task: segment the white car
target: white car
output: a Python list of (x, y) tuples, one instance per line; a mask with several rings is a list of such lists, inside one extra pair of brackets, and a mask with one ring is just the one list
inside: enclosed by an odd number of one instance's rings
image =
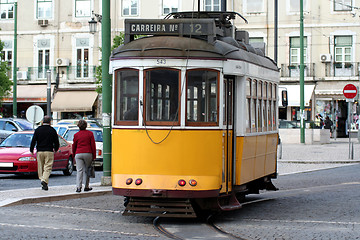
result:
[(69, 124), (57, 124), (52, 126), (57, 132), (60, 136), (63, 136), (68, 129), (71, 128), (75, 128), (75, 129), (77, 128), (78, 130), (78, 126), (77, 125)]
[[(103, 165), (103, 132), (102, 128), (94, 128), (90, 127), (86, 129), (92, 132), (93, 132), (95, 140), (96, 146), (96, 152), (95, 167), (102, 167)], [(79, 130), (78, 126), (77, 128), (68, 128), (64, 134), (63, 137), (65, 140), (71, 143), (73, 143), (73, 139), (75, 134), (79, 131)]]
[[(59, 121), (55, 124), (58, 125), (77, 125), (77, 124), (80, 119), (64, 119)], [(99, 122), (95, 120), (85, 119), (88, 124), (89, 127), (100, 128), (102, 127), (100, 123)]]

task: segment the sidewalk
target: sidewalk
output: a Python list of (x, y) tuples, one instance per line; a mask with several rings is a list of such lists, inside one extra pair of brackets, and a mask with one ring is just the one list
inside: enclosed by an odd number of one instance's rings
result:
[[(294, 144), (289, 144), (283, 143), (279, 145), (278, 156), (278, 175), (283, 175), (316, 170), (331, 168), (360, 163), (360, 145), (357, 140), (352, 139), (354, 152), (353, 159), (349, 159), (349, 138), (339, 138), (335, 140), (331, 139), (330, 144), (316, 145)], [(101, 186), (100, 183), (92, 183), (90, 186), (94, 189), (88, 192), (75, 193), (75, 185), (56, 186), (50, 187), (48, 191), (44, 191), (39, 187), (34, 188), (0, 191), (0, 207), (23, 204), (45, 202), (79, 198), (109, 194), (112, 194), (112, 186)]]
[(100, 186), (100, 183), (91, 183), (89, 186), (93, 188), (92, 191), (86, 192), (76, 193), (75, 190), (76, 189), (75, 185), (53, 186), (49, 187), (49, 190), (47, 191), (42, 190), (41, 187), (22, 189), (0, 191), (0, 207), (18, 205), (23, 204), (34, 203), (55, 201), (71, 199), (81, 198), (93, 196), (98, 196), (108, 194), (112, 194), (112, 186)]

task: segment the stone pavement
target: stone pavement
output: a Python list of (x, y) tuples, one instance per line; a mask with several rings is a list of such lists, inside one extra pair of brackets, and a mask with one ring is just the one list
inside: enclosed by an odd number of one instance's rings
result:
[[(360, 145), (356, 139), (352, 139), (353, 150), (353, 159), (349, 159), (349, 138), (339, 138), (337, 139), (331, 139), (330, 144), (317, 145), (291, 144), (283, 143), (279, 145), (278, 158), (278, 172), (280, 176), (283, 175), (301, 172), (318, 170), (322, 169), (331, 168), (360, 163)], [(50, 187), (48, 191), (43, 191), (40, 187), (34, 188), (0, 191), (0, 207), (22, 204), (54, 201), (103, 195), (106, 194), (112, 194), (112, 186), (101, 186), (100, 183), (91, 183), (90, 185), (93, 189), (93, 191), (77, 193), (75, 191), (75, 185), (54, 186)]]

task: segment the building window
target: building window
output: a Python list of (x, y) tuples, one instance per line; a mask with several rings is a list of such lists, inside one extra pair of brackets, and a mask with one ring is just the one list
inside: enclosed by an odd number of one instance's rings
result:
[(180, 71), (173, 69), (158, 68), (145, 71), (145, 106), (145, 120), (147, 124), (156, 125), (179, 125), (178, 121), (179, 117), (180, 108), (179, 103), (179, 91)]
[(91, 0), (75, 0), (75, 17), (90, 17), (91, 15)]
[[(1, 52), (0, 57), (2, 62), (7, 62), (9, 68), (13, 67), (12, 66), (12, 52), (13, 54), (12, 45), (12, 41), (2, 41), (3, 45), (4, 43), (3, 50)], [(10, 68), (7, 74), (8, 75), (11, 80), (12, 78), (12, 72)]]
[(138, 0), (123, 0), (122, 2), (122, 6), (123, 16), (137, 16), (138, 14)]
[(115, 118), (115, 122), (118, 124), (121, 120), (121, 124), (130, 125), (136, 125), (138, 122), (138, 114), (139, 92), (139, 71), (134, 69), (124, 69), (117, 71), (116, 75), (115, 90), (115, 98), (116, 96), (115, 105), (115, 112), (116, 110)]
[(220, 1), (221, 0), (204, 0), (204, 10), (207, 11), (219, 11), (221, 10)]
[(263, 37), (251, 37), (250, 36), (249, 41), (250, 44), (255, 43), (263, 43), (264, 41)]
[[(292, 13), (299, 13), (300, 11), (300, 1), (298, 0), (289, 0), (289, 11)], [(303, 10), (307, 9), (307, 0), (303, 0)]]
[(164, 15), (168, 14), (172, 12), (177, 12), (178, 10), (178, 1), (176, 0), (163, 0), (163, 5), (162, 10), (163, 8), (163, 13)]
[(40, 19), (47, 19), (52, 18), (52, 0), (37, 0), (37, 18)]
[(245, 0), (247, 1), (243, 1), (244, 5), (244, 12), (247, 13), (259, 13), (264, 12), (264, 7), (265, 5), (263, 0)]
[(354, 67), (352, 63), (352, 36), (335, 36), (334, 55), (335, 53), (334, 74), (336, 76), (350, 76), (354, 75)]
[(49, 69), (50, 61), (50, 40), (48, 39), (41, 39), (37, 41), (37, 45), (38, 53), (37, 51), (38, 61), (38, 72), (37, 77), (40, 79), (44, 79), (48, 76), (46, 74)]
[(0, 13), (1, 19), (13, 19), (14, 17), (14, 2), (15, 4), (16, 0), (0, 0)]
[(89, 39), (85, 38), (79, 38), (77, 39), (76, 40), (76, 78), (88, 78), (89, 76)]
[(334, 0), (334, 11), (352, 11), (352, 0)]
[[(290, 37), (290, 64), (288, 65), (292, 66), (296, 66), (300, 65), (300, 37)], [(304, 62), (306, 62), (306, 57), (307, 41), (307, 37), (305, 37), (303, 38), (304, 48)]]
[(352, 58), (352, 53), (351, 55), (352, 49), (352, 36), (335, 36), (335, 62), (340, 62), (338, 63), (347, 62), (351, 62)]
[(186, 120), (188, 125), (197, 125), (201, 124), (210, 125), (217, 125), (218, 121), (218, 78), (219, 73), (217, 71), (205, 70), (190, 70), (187, 74), (187, 116)]

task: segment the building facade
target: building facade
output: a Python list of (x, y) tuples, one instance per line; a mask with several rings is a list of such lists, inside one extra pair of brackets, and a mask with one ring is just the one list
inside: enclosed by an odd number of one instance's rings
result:
[[(101, 27), (98, 23), (98, 31), (94, 34), (89, 33), (89, 21), (93, 16), (97, 21), (101, 12), (101, 0), (18, 0), (18, 34), (17, 63), (18, 95), (25, 93), (18, 97), (19, 111), (23, 111), (30, 104), (46, 105), (46, 93), (37, 99), (26, 95), (32, 92), (46, 90), (47, 70), (51, 70), (51, 77), (53, 84), (52, 110), (55, 118), (68, 118), (80, 115), (81, 116), (101, 117), (101, 97), (93, 93), (96, 87), (95, 68), (101, 64)], [(356, 54), (359, 43), (357, 36), (359, 29), (360, 2), (355, 0), (304, 1), (304, 48), (305, 76), (305, 121), (314, 121), (317, 114), (330, 117), (337, 123), (340, 135), (345, 133), (345, 121), (348, 113), (346, 101), (342, 93), (343, 87), (349, 83), (359, 86), (359, 68), (360, 56)], [(245, 0), (239, 1), (227, 0), (225, 10), (237, 12), (247, 19), (248, 25), (239, 17), (234, 22), (238, 29), (243, 29), (249, 31), (249, 42), (255, 46), (261, 46), (265, 42), (265, 54), (272, 58), (276, 56), (281, 78), (281, 85), (279, 89), (288, 89), (289, 107), (280, 109), (280, 118), (289, 120), (300, 121), (300, 95), (299, 79), (300, 51), (300, 0), (278, 0), (277, 43), (275, 47), (275, 0)], [(112, 38), (124, 31), (124, 18), (164, 18), (169, 12), (198, 10), (198, 1), (186, 0), (110, 0), (111, 8), (111, 34)], [(0, 38), (5, 44), (3, 59), (11, 62), (13, 54), (14, 25), (13, 0), (0, 0), (1, 24)], [(221, 0), (200, 0), (200, 10), (205, 11), (221, 11)], [(12, 101), (11, 96), (3, 102), (4, 107)], [(76, 98), (81, 90), (82, 101)], [(356, 110), (356, 103), (352, 112)]]

